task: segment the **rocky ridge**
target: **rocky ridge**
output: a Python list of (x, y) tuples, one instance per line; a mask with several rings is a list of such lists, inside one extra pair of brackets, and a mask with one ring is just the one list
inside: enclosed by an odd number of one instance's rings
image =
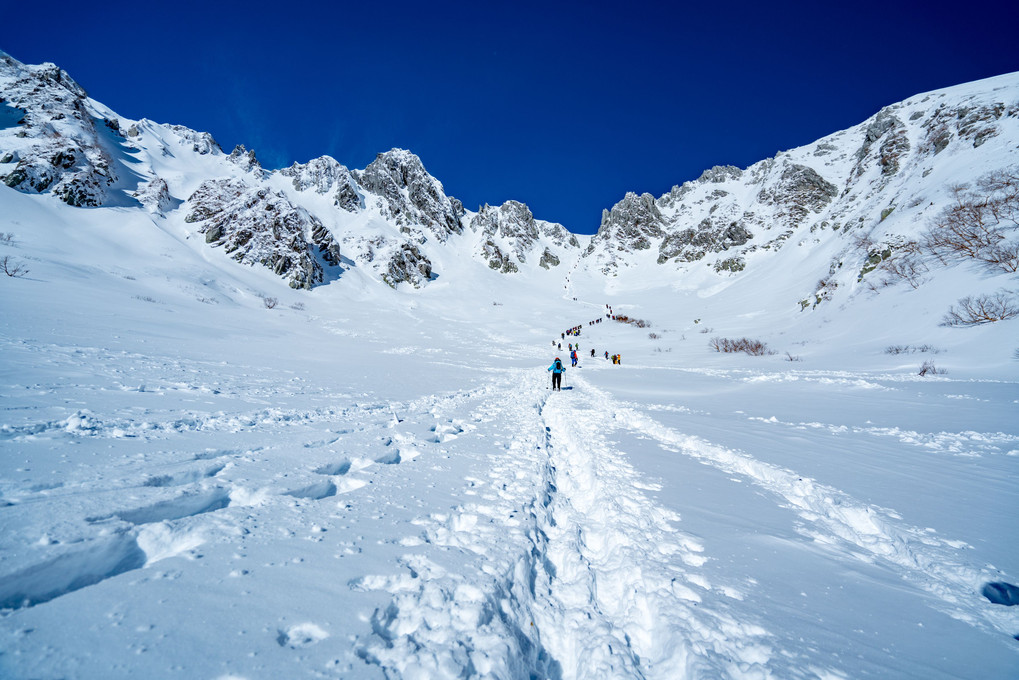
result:
[[(742, 169), (731, 166), (718, 166), (706, 171), (696, 180), (679, 185), (657, 199), (630, 193), (603, 215), (602, 224), (584, 254), (585, 261), (605, 274), (618, 275), (630, 267), (643, 267), (646, 252), (657, 252), (656, 263), (683, 270), (703, 261), (720, 275), (734, 275), (746, 268), (751, 258), (795, 244), (804, 248), (832, 237), (843, 240), (842, 255), (830, 263), (830, 276), (850, 262), (854, 272), (873, 254), (859, 247), (860, 240), (870, 239), (886, 245), (900, 224), (906, 229), (932, 212), (936, 202), (923, 198), (943, 194), (944, 179), (938, 177), (939, 153), (979, 156), (975, 150), (1019, 121), (1019, 92), (1016, 87), (987, 88), (972, 84), (967, 95), (953, 97), (943, 91), (924, 94), (887, 107), (857, 126)], [(907, 224), (903, 210), (912, 213)], [(903, 221), (887, 219), (894, 213)]]
[(485, 204), (470, 220), (468, 228), (479, 236), (476, 255), (488, 264), (491, 269), (504, 273), (514, 273), (519, 271), (519, 267), (532, 259), (536, 249), (540, 247), (541, 252), (538, 256), (538, 266), (548, 269), (560, 265), (563, 251), (580, 249), (579, 240), (562, 225), (535, 219), (529, 208), (525, 204), (515, 201), (509, 201), (496, 208)]
[[(630, 192), (604, 213), (598, 233), (589, 239), (571, 234), (564, 226), (536, 219), (527, 206), (514, 200), (469, 212), (428, 172), (417, 155), (397, 148), (381, 154), (363, 170), (351, 170), (327, 156), (274, 171), (264, 170), (253, 152), (240, 145), (227, 155), (211, 135), (181, 126), (125, 121), (89, 97), (78, 84), (54, 64), (27, 66), (0, 52), (0, 180), (25, 193), (51, 193), (72, 206), (141, 205), (156, 219), (197, 225), (211, 246), (222, 247), (240, 262), (264, 265), (297, 288), (313, 287), (342, 272), (340, 248), (348, 265), (369, 269), (389, 285), (423, 286), (437, 276), (435, 264), (449, 248), (464, 243), (472, 258), (500, 274), (513, 275), (528, 269), (552, 270), (564, 263), (614, 276), (654, 265), (680, 272), (704, 264), (720, 277), (737, 275), (759, 258), (792, 245), (806, 247), (836, 238), (844, 245), (818, 289), (839, 285), (838, 270), (859, 270), (858, 263), (874, 255), (857, 244), (864, 239), (888, 252), (898, 225), (923, 219), (947, 181), (937, 173), (941, 159), (954, 154), (971, 154), (1019, 120), (1019, 96), (1014, 82), (994, 88), (984, 85), (926, 94), (886, 107), (859, 125), (745, 168), (719, 165), (657, 197)], [(172, 162), (180, 157), (199, 172), (182, 181)], [(161, 178), (156, 168), (169, 164), (169, 174)]]
[(107, 190), (117, 180), (109, 153), (104, 149), (97, 126), (107, 126), (113, 135), (121, 135), (117, 119), (106, 119), (87, 102), (87, 93), (67, 73), (52, 63), (28, 67), (0, 51), (0, 108), (7, 111), (3, 117), (9, 121), (0, 131), (0, 179), (8, 186), (27, 193), (50, 192), (71, 206), (90, 207), (102, 205), (108, 196)]

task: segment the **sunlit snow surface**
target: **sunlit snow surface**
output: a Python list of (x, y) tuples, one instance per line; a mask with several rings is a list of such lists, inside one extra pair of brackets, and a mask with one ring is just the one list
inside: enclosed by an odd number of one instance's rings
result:
[[(505, 277), (469, 261), (440, 263), (449, 275), (420, 291), (393, 291), (353, 270), (311, 293), (291, 291), (266, 271), (243, 267), (134, 211), (115, 209), (77, 210), (0, 186), (0, 232), (15, 234), (4, 250), (28, 266), (27, 276), (0, 280), (0, 676), (7, 678), (971, 678), (1014, 678), (1019, 674), (1019, 611), (981, 596), (985, 583), (1019, 583), (1019, 361), (1015, 321), (966, 330), (918, 323), (951, 302), (893, 288), (846, 308), (808, 311), (748, 284), (712, 294), (671, 289), (665, 279), (623, 285), (593, 275)], [(715, 354), (707, 344), (713, 335), (761, 337), (779, 354), (762, 357)], [(573, 341), (580, 342), (581, 367), (568, 371), (563, 391), (551, 393), (546, 366)], [(606, 306), (652, 323), (650, 330), (603, 320)], [(940, 353), (886, 354), (886, 347), (927, 345)], [(919, 365), (930, 357), (947, 374), (920, 378)], [(786, 282), (776, 267), (770, 290), (783, 291)], [(580, 324), (581, 337), (561, 339), (561, 330)], [(619, 367), (604, 360), (604, 351), (623, 355)]]

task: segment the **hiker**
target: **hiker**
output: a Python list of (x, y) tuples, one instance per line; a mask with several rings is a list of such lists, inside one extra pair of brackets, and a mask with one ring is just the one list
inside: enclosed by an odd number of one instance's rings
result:
[(576, 367), (578, 363), (578, 357), (577, 352), (578, 351), (574, 350), (571, 352), (571, 356), (572, 366)]
[(607, 360), (609, 359), (609, 355), (608, 351), (605, 351), (605, 359)]
[(551, 366), (547, 370), (552, 372), (552, 387), (553, 391), (561, 391), (561, 386), (562, 374), (566, 371), (559, 357), (556, 357)]
[(594, 348), (592, 348), (591, 351), (591, 357), (594, 358), (596, 353)]

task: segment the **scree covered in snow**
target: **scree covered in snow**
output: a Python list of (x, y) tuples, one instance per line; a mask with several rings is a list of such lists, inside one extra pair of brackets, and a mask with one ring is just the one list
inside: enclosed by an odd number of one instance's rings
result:
[[(819, 678), (1016, 678), (1019, 670), (1019, 320), (944, 325), (960, 298), (1019, 289), (1015, 273), (918, 254), (925, 268), (898, 278), (881, 263), (918, 264), (901, 253), (960, 195), (951, 188), (1019, 164), (1019, 78), (1012, 76), (917, 97), (858, 127), (743, 171), (722, 168), (657, 200), (617, 205), (597, 237), (578, 237), (534, 218), (519, 204), (468, 212), (428, 181), (384, 188), (379, 167), (352, 172), (320, 159), (321, 192), (182, 128), (118, 119), (51, 66), (28, 67), (9, 61), (0, 116), (0, 255), (13, 274), (0, 277), (0, 678), (554, 678)], [(20, 86), (41, 72), (80, 104), (45, 128)], [(669, 251), (683, 232), (726, 212), (726, 248)], [(716, 351), (741, 338), (767, 345), (764, 355)], [(558, 355), (567, 367), (562, 391), (551, 392), (548, 367)], [(642, 220), (614, 221), (643, 209), (663, 226), (656, 237)], [(993, 112), (965, 129), (956, 109)], [(68, 167), (32, 161), (56, 153)], [(259, 232), (266, 213), (284, 216)]]

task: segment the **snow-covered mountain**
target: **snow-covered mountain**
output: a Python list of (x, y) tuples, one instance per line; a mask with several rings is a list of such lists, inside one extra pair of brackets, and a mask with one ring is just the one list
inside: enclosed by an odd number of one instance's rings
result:
[(1015, 141), (1019, 136), (1019, 99), (1016, 76), (1006, 76), (920, 95), (887, 107), (859, 125), (745, 168), (716, 167), (658, 197), (630, 193), (605, 213), (595, 237), (571, 235), (566, 228), (538, 220), (518, 201), (468, 212), (411, 152), (395, 149), (381, 154), (363, 170), (350, 170), (328, 156), (275, 171), (264, 171), (252, 152), (240, 146), (227, 156), (211, 136), (179, 126), (127, 120), (89, 98), (83, 88), (56, 65), (28, 66), (6, 55), (0, 58), (6, 125), (0, 133), (0, 176), (8, 186), (27, 193), (51, 193), (72, 206), (145, 206), (157, 219), (194, 225), (212, 247), (221, 247), (240, 263), (265, 265), (294, 287), (309, 288), (335, 279), (348, 267), (362, 268), (390, 285), (422, 286), (445, 273), (433, 263), (445, 252), (463, 253), (498, 272), (512, 276), (535, 266), (567, 272), (590, 270), (617, 277), (630, 268), (642, 279), (654, 263), (681, 277), (703, 265), (720, 277), (743, 277), (772, 265), (774, 253), (788, 246), (828, 254), (826, 263), (805, 270), (795, 304), (825, 301), (850, 294), (862, 283), (857, 276), (876, 255), (913, 242), (918, 232), (955, 199), (950, 188), (1016, 165)]
[[(631, 192), (605, 213), (598, 235), (578, 236), (514, 201), (466, 210), (410, 151), (390, 150), (360, 171), (327, 156), (273, 171), (242, 145), (227, 154), (207, 132), (117, 116), (52, 64), (30, 67), (0, 53), (0, 393), (0, 678), (34, 678), (712, 678), (1014, 678), (1019, 667), (1019, 543), (1010, 539), (1019, 502), (1019, 305), (1019, 171), (1019, 73), (911, 97), (852, 128), (745, 168), (717, 167), (659, 197)], [(574, 350), (561, 393), (549, 391), (546, 366)]]

